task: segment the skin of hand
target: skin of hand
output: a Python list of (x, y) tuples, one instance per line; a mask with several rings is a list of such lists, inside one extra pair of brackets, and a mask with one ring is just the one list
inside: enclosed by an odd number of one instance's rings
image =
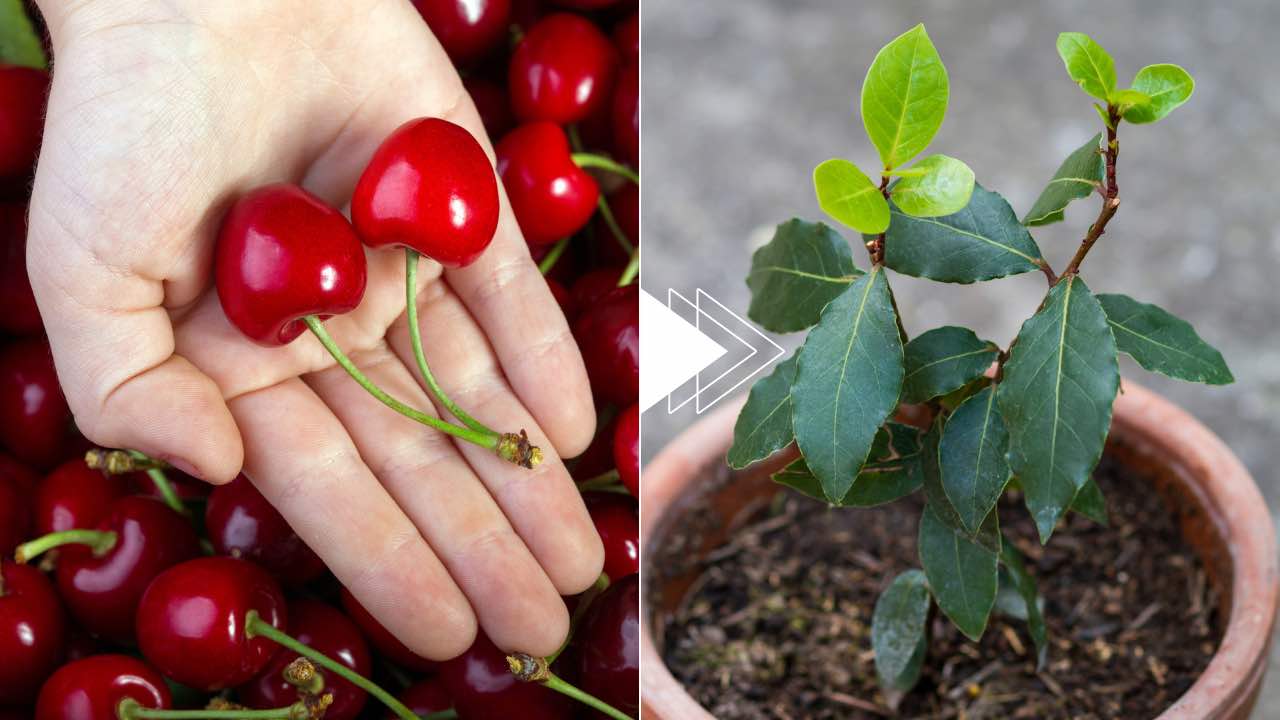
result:
[[(493, 156), (477, 112), (445, 54), (408, 0), (165, 0), (41, 0), (53, 40), (55, 66), (45, 134), (30, 209), (29, 270), (64, 388), (79, 428), (97, 445), (141, 449), (212, 483), (225, 483), (242, 469), (369, 611), (416, 653), (441, 660), (465, 651), (480, 626), (501, 647), (545, 656), (558, 649), (570, 625), (562, 598), (591, 586), (601, 570), (604, 550), (561, 458), (577, 455), (589, 444), (596, 420), (583, 364), (564, 318), (532, 261), (504, 195), (497, 237), (481, 258), (467, 268), (446, 270), (427, 260), (420, 270), (419, 314), (428, 361), (447, 393), (484, 423), (504, 431), (526, 428), (547, 457), (534, 472), (508, 464), (489, 452), (430, 430), (380, 405), (343, 372), (308, 332), (285, 348), (257, 347), (227, 322), (211, 281), (213, 246), (220, 218), (236, 196), (267, 182), (294, 181), (341, 208), (377, 145), (402, 122), (420, 116), (444, 117), (469, 129)], [(363, 371), (390, 393), (423, 410), (433, 409), (413, 362), (405, 316), (403, 251), (369, 251), (369, 287), (360, 308), (325, 325)]]

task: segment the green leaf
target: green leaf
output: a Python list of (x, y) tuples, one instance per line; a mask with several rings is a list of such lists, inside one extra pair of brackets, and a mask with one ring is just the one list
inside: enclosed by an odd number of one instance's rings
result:
[(940, 463), (940, 441), (944, 428), (944, 420), (939, 417), (921, 440), (921, 455), (922, 485), (927, 503), (933, 509), (937, 519), (957, 533), (972, 542), (995, 552), (999, 551), (998, 519), (995, 512), (990, 513), (976, 533), (970, 533), (965, 527), (949, 498), (943, 486)]
[(1029, 632), (1037, 652), (1037, 668), (1044, 666), (1047, 656), (1047, 631), (1041, 609), (1041, 602), (1036, 581), (1027, 571), (1021, 555), (1013, 544), (1006, 539), (1002, 544), (1000, 559), (1002, 570), (1000, 576), (1002, 581), (1007, 581), (1021, 599), (1023, 613), (1021, 618), (1027, 622)]
[(1141, 108), (1150, 104), (1152, 98), (1145, 93), (1132, 89), (1117, 90), (1113, 95), (1112, 102), (1118, 109), (1118, 113), (1122, 115), (1130, 110)]
[(1229, 384), (1235, 381), (1220, 352), (1202, 340), (1190, 324), (1154, 305), (1142, 303), (1122, 294), (1099, 294), (1097, 299), (1105, 312), (1119, 350), (1128, 354), (1144, 369), (1182, 380), (1217, 385)]
[(964, 209), (969, 202), (974, 186), (974, 173), (964, 162), (941, 154), (924, 158), (911, 169), (922, 171), (908, 175), (894, 185), (890, 195), (897, 207), (907, 214), (918, 217), (934, 217), (953, 214)]
[[(894, 422), (889, 422), (878, 431), (869, 457), (850, 489), (839, 501), (831, 504), (843, 507), (871, 507), (895, 501), (920, 489), (923, 479), (920, 431), (914, 427)], [(822, 489), (821, 484), (801, 458), (794, 461), (781, 471), (774, 474), (772, 479), (823, 502), (829, 502)]]
[(1116, 88), (1116, 75), (1113, 58), (1096, 42), (1086, 34), (1075, 32), (1064, 32), (1059, 35), (1056, 44), (1058, 52), (1063, 61), (1071, 78), (1077, 82), (1085, 92), (1105, 102), (1109, 101)]
[(1113, 401), (1119, 387), (1116, 344), (1102, 308), (1079, 276), (1069, 275), (1052, 287), (1038, 312), (1024, 323), (1011, 350), (996, 397), (1010, 435), (1010, 466), (1025, 490), (1025, 498), (1044, 543), (1052, 533), (1054, 526), (1087, 481), (1100, 457), (1110, 425)]
[(6, 64), (45, 69), (48, 65), (41, 40), (25, 10), (22, 0), (0, 0), (0, 64)]
[(813, 174), (813, 180), (819, 205), (824, 211), (843, 224), (865, 234), (879, 234), (887, 229), (890, 219), (888, 205), (879, 188), (855, 165), (847, 160), (835, 158), (823, 162), (816, 167)]
[(981, 340), (970, 329), (953, 326), (944, 326), (927, 331), (910, 340), (904, 348), (904, 361), (905, 371), (902, 396), (903, 403), (921, 403), (956, 390), (983, 374), (995, 360), (999, 350), (993, 343)]
[(983, 522), (993, 510), (1009, 479), (1009, 468), (1006, 458), (1008, 434), (995, 402), (995, 388), (987, 387), (961, 404), (947, 421), (939, 445), (939, 459), (943, 489), (968, 533), (977, 533)]
[(1173, 64), (1157, 64), (1144, 67), (1136, 74), (1132, 89), (1142, 92), (1151, 99), (1149, 103), (1131, 108), (1124, 113), (1124, 120), (1137, 124), (1151, 123), (1160, 120), (1189, 99), (1194, 90), (1194, 79), (1182, 68)]
[(966, 636), (975, 641), (980, 640), (995, 602), (998, 580), (997, 554), (990, 549), (979, 545), (951, 528), (938, 517), (932, 505), (926, 505), (920, 521), (918, 545), (920, 561), (935, 599), (941, 609)]
[(891, 209), (893, 219), (886, 236), (885, 265), (904, 274), (943, 282), (970, 283), (1038, 270), (1043, 261), (1039, 248), (1003, 197), (976, 184), (967, 207), (957, 213), (939, 218), (918, 218), (905, 214), (895, 207)]
[(1058, 169), (1023, 220), (1024, 224), (1030, 226), (1046, 225), (1063, 220), (1065, 207), (1073, 200), (1088, 197), (1103, 180), (1105, 161), (1100, 149), (1101, 132), (1070, 154)]
[(1094, 479), (1091, 479), (1081, 488), (1072, 502), (1070, 509), (1080, 513), (1097, 523), (1104, 526), (1109, 525), (1109, 519), (1104, 495)]
[(834, 501), (844, 497), (868, 456), (878, 429), (897, 408), (903, 373), (902, 345), (887, 280), (882, 269), (877, 266), (854, 282), (846, 291), (829, 303), (803, 345), (792, 393), (793, 420), (797, 443), (809, 467), (820, 480), (827, 497)]
[(926, 629), (931, 600), (924, 572), (912, 569), (899, 574), (878, 598), (872, 617), (871, 634), (877, 672), (881, 687), (905, 691), (912, 688), (918, 680), (926, 643)]
[(750, 272), (746, 281), (753, 295), (747, 315), (756, 323), (768, 330), (781, 333), (803, 330), (815, 324), (827, 303), (842, 292), (862, 271), (856, 268), (849, 243), (827, 225), (792, 219), (778, 226), (772, 240), (754, 253)]
[(766, 458), (789, 445), (794, 439), (791, 420), (791, 387), (795, 377), (798, 353), (776, 366), (771, 373), (754, 384), (735, 424), (733, 442), (726, 459), (731, 468), (740, 469)]
[(878, 52), (864, 80), (861, 96), (861, 116), (868, 136), (877, 149), (885, 169), (896, 168), (921, 152), (930, 143), (940, 126), (946, 111), (949, 93), (949, 83), (946, 70), (924, 27), (920, 24), (896, 38)]

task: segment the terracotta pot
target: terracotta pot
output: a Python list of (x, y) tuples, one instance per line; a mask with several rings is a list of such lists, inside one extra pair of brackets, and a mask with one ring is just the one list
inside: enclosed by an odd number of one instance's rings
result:
[[(1277, 550), (1275, 533), (1267, 506), (1249, 473), (1223, 441), (1178, 406), (1127, 381), (1117, 400), (1107, 452), (1149, 477), (1180, 515), (1183, 535), (1205, 563), (1209, 579), (1220, 596), (1227, 621), (1221, 645), (1202, 676), (1159, 720), (1246, 720), (1255, 703), (1267, 666), (1268, 654), (1277, 608)], [(642, 701), (645, 720), (704, 720), (712, 717), (684, 689), (664, 665), (653, 634), (655, 614), (672, 611), (688, 589), (693, 577), (674, 576), (648, 564), (661, 554), (670, 530), (687, 520), (684, 511), (695, 499), (709, 500), (712, 518), (700, 518), (699, 527), (716, 527), (693, 552), (704, 553), (723, 542), (735, 527), (778, 490), (767, 477), (789, 459), (777, 458), (742, 472), (726, 473), (723, 457), (731, 442), (733, 424), (742, 402), (718, 410), (683, 433), (644, 469), (642, 544), (646, 561), (644, 573), (646, 607), (642, 619)]]

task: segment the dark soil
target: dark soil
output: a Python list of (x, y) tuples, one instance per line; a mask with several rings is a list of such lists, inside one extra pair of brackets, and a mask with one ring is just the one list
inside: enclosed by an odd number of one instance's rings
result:
[[(1045, 598), (1050, 644), (1047, 665), (1037, 673), (1032, 645), (1023, 623), (995, 612), (980, 644), (968, 641), (934, 608), (929, 650), (920, 684), (891, 710), (892, 701), (877, 687), (868, 627), (876, 598), (898, 572), (917, 566), (916, 533), (922, 502), (918, 495), (884, 507), (866, 510), (834, 509), (789, 491), (782, 492), (724, 546), (712, 552), (676, 614), (656, 622), (666, 663), (691, 694), (718, 718), (820, 720), (830, 718), (1126, 718), (1152, 718), (1183, 694), (1207, 666), (1222, 634), (1216, 599), (1199, 558), (1182, 542), (1175, 517), (1152, 487), (1107, 458), (1095, 474), (1111, 508), (1109, 528), (1072, 513), (1043, 549), (1038, 543), (1030, 516), (1020, 504), (1006, 501), (1000, 511), (1003, 528), (1024, 554)], [(674, 552), (649, 565), (666, 571), (688, 566), (697, 528), (666, 544)]]

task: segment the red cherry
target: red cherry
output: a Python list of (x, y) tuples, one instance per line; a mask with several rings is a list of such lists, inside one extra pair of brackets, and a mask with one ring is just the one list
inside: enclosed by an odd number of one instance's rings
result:
[(463, 80), (463, 84), (473, 101), (490, 138), (500, 138), (513, 127), (515, 123), (505, 88), (491, 81), (478, 77), (470, 77)]
[(639, 409), (637, 405), (632, 405), (622, 412), (614, 434), (613, 449), (615, 463), (622, 483), (634, 497), (638, 498), (640, 473)]
[(33, 490), (39, 480), (39, 476), (27, 466), (4, 453), (0, 451), (0, 478), (9, 478), (22, 492), (29, 492)]
[[(337, 609), (316, 600), (298, 599), (289, 603), (288, 614), (291, 635), (300, 642), (366, 677), (371, 673), (372, 662), (367, 643), (354, 623)], [(257, 676), (236, 690), (242, 702), (252, 708), (267, 709), (291, 705), (299, 699), (297, 688), (285, 680), (282, 674), (286, 666), (299, 657), (297, 653), (282, 648)], [(325, 720), (352, 720), (365, 705), (367, 693), (349, 682), (321, 668), (320, 673), (325, 676), (325, 691), (333, 693), (333, 702), (324, 714)]]
[(639, 708), (639, 590), (638, 575), (630, 575), (612, 583), (607, 590), (593, 601), (576, 638), (580, 654), (580, 688), (627, 714), (636, 716)]
[(623, 272), (623, 268), (619, 266), (599, 268), (585, 273), (576, 280), (570, 290), (575, 307), (583, 310), (593, 307), (607, 295), (617, 289), (619, 280)]
[(413, 0), (415, 6), (455, 64), (466, 64), (479, 60), (498, 47), (507, 36), (511, 11), (510, 0)]
[(216, 250), (215, 269), (218, 294), (228, 319), (252, 340), (264, 345), (285, 345), (306, 329), (300, 319), (307, 315), (332, 316), (352, 311), (360, 302), (366, 285), (366, 261), (360, 242), (344, 216), (301, 188), (287, 183), (260, 187), (239, 199), (223, 219)]
[(260, 565), (287, 585), (301, 585), (320, 577), (326, 571), (323, 562), (296, 534), (281, 515), (242, 473), (231, 483), (217, 487), (210, 493), (205, 510), (205, 527), (215, 551), (220, 554), (246, 558)]
[(407, 246), (447, 266), (464, 266), (474, 261), (492, 241), (497, 225), (499, 206), (497, 184), (491, 163), (480, 144), (466, 129), (440, 118), (421, 118), (407, 122), (391, 134), (376, 151), (359, 180), (352, 199), (352, 219), (361, 238), (370, 247)]
[(26, 539), (31, 529), (32, 513), (29, 495), (7, 476), (0, 476), (0, 557), (10, 556), (17, 545)]
[(638, 506), (634, 498), (612, 492), (588, 492), (583, 494), (583, 498), (595, 527), (601, 538), (605, 548), (604, 572), (610, 579), (618, 579), (638, 572), (640, 559)]
[(639, 364), (639, 322), (637, 285), (633, 284), (616, 289), (585, 310), (574, 323), (574, 334), (583, 356), (596, 400), (625, 405), (634, 404), (638, 398)]
[(407, 670), (424, 673), (435, 672), (439, 667), (439, 663), (420, 657), (410, 650), (376, 620), (354, 597), (345, 587), (340, 589), (340, 601), (349, 618), (354, 621), (377, 651), (392, 662)]
[(513, 108), (517, 117), (524, 121), (542, 120), (560, 124), (577, 123), (608, 103), (619, 55), (606, 36), (590, 20), (568, 13), (556, 13), (543, 18), (531, 27), (512, 55), (508, 75)]
[(134, 644), (135, 612), (139, 602), (151, 581), (163, 571), (200, 554), (199, 540), (189, 521), (157, 499), (132, 496), (118, 499), (111, 503), (96, 529), (116, 533), (116, 542), (106, 552), (96, 553), (89, 545), (73, 544), (59, 548), (56, 576), (59, 591), (73, 617), (87, 631), (122, 645)]
[(0, 203), (0, 308), (5, 309), (0, 315), (0, 329), (16, 334), (35, 334), (42, 332), (43, 326), (26, 270), (26, 259), (27, 209), (25, 205), (14, 203)]
[(35, 534), (42, 535), (77, 528), (93, 528), (107, 511), (108, 503), (128, 493), (128, 483), (124, 476), (110, 475), (89, 468), (83, 459), (72, 459), (61, 464), (38, 483), (35, 492)]
[(266, 571), (246, 561), (222, 556), (190, 560), (168, 569), (156, 577), (143, 595), (137, 611), (137, 637), (143, 655), (170, 679), (199, 690), (214, 691), (242, 684), (261, 671), (279, 647), (270, 639), (259, 636), (247, 639), (245, 632), (248, 613), (255, 610), (262, 621), (282, 630), (285, 626), (286, 606), (280, 587)]
[(452, 698), (460, 720), (489, 720), (493, 718), (520, 718), (524, 720), (564, 720), (572, 717), (573, 707), (569, 698), (540, 685), (519, 680), (512, 674), (506, 660), (506, 654), (498, 648), (481, 632), (472, 646), (462, 655), (441, 665), (441, 676)]
[(612, 34), (612, 41), (622, 55), (624, 62), (638, 63), (640, 50), (639, 23), (639, 13), (632, 13), (614, 27)]
[(573, 162), (567, 137), (559, 126), (548, 122), (536, 122), (519, 127), (504, 137), (496, 147), (498, 172), (502, 179), (514, 212), (527, 242), (535, 246), (553, 243), (576, 232), (587, 224), (595, 210), (600, 191), (595, 180)]
[[(453, 707), (453, 701), (443, 680), (438, 677), (431, 677), (414, 683), (401, 692), (397, 697), (408, 709), (418, 716), (426, 716), (432, 713), (447, 710)], [(396, 716), (389, 712), (386, 716), (386, 720), (397, 720)]]
[(42, 339), (29, 339), (15, 342), (0, 350), (0, 443), (17, 459), (35, 468), (49, 468), (63, 458), (70, 434), (70, 413), (58, 381), (48, 343)]
[(0, 65), (0, 179), (7, 180), (25, 178), (33, 168), (41, 139), (49, 82), (49, 73), (39, 69), (9, 65)]
[(142, 661), (123, 655), (102, 655), (76, 661), (61, 668), (50, 678), (40, 692), (34, 720), (116, 720), (120, 703), (129, 698), (146, 708), (170, 708), (172, 701), (170, 691), (162, 676)]
[(620, 157), (633, 166), (638, 166), (640, 161), (639, 148), (640, 115), (639, 96), (639, 63), (632, 62), (625, 67), (620, 75), (614, 91), (612, 109), (612, 120), (614, 147)]
[(25, 704), (34, 699), (41, 685), (62, 660), (66, 647), (67, 625), (61, 604), (53, 586), (43, 573), (32, 567), (7, 561), (0, 561), (0, 705)]

